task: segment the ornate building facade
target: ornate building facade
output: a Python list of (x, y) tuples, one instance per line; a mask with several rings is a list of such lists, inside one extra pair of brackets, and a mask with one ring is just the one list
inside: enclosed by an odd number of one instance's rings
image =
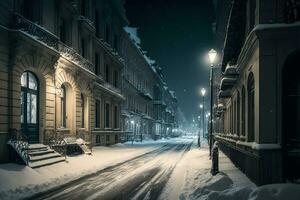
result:
[[(222, 108), (216, 110), (222, 122), (222, 129), (214, 131), (214, 139), (219, 141), (220, 147), (243, 172), (257, 184), (263, 184), (299, 180), (300, 157), (299, 152), (300, 147), (299, 104), (299, 88), (300, 82), (296, 71), (299, 64), (299, 33), (300, 29), (299, 22), (299, 1), (281, 0), (270, 1), (264, 0), (250, 0), (246, 1), (232, 0), (229, 8), (220, 6), (222, 12), (217, 9), (217, 39), (223, 41), (221, 60), (222, 76), (218, 98)], [(217, 7), (221, 5), (223, 1), (217, 1)], [(225, 34), (218, 34), (225, 30)]]
[(7, 142), (11, 137), (11, 130), (20, 130), (25, 136), (29, 143), (41, 143), (48, 144), (49, 138), (58, 137), (80, 137), (90, 142), (94, 145), (107, 145), (119, 142), (122, 131), (121, 126), (121, 105), (126, 99), (121, 92), (122, 84), (121, 77), (124, 61), (119, 55), (122, 29), (127, 23), (123, 8), (123, 3), (119, 1), (104, 0), (100, 1), (84, 0), (41, 1), (25, 0), (16, 0), (12, 1), (1, 1), (0, 11), (1, 15), (0, 24), (0, 81), (0, 162), (7, 162), (9, 156)]
[[(0, 162), (6, 162), (10, 160), (10, 141), (21, 141), (20, 144), (25, 144), (25, 151), (17, 153), (22, 154), (30, 148), (37, 148), (41, 150), (47, 150), (53, 141), (76, 142), (79, 137), (92, 146), (113, 144), (131, 139), (157, 138), (170, 135), (176, 124), (175, 113), (177, 109), (177, 101), (174, 93), (167, 89), (159, 68), (152, 63), (141, 49), (124, 30), (128, 23), (126, 18), (122, 0), (63, 0), (59, 1), (53, 0), (46, 1), (38, 0), (9, 0), (0, 2), (0, 35), (2, 39), (0, 45)], [(39, 144), (32, 147), (28, 144)]]

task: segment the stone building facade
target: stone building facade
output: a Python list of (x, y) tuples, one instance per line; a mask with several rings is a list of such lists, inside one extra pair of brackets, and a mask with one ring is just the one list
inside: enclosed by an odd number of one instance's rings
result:
[(11, 130), (21, 130), (30, 143), (47, 143), (49, 138), (56, 137), (79, 136), (95, 145), (107, 145), (119, 142), (122, 131), (121, 124), (121, 106), (125, 99), (121, 91), (122, 85), (121, 76), (125, 61), (119, 56), (122, 31), (127, 22), (123, 8), (123, 2), (116, 0), (112, 1), (108, 0), (95, 1), (89, 0), (73, 0), (49, 1), (17, 0), (11, 1), (0, 1), (0, 37), (0, 148), (0, 162), (7, 162), (9, 158), (8, 148), (6, 143), (11, 136)]
[[(222, 70), (222, 77), (219, 94), (219, 101), (224, 105), (225, 109), (218, 109), (223, 122), (223, 130), (214, 133), (215, 140), (219, 141), (220, 147), (243, 172), (257, 184), (264, 184), (297, 180), (300, 176), (299, 170), (300, 164), (300, 133), (299, 118), (300, 114), (299, 105), (299, 87), (300, 83), (297, 71), (299, 64), (299, 49), (300, 45), (299, 38), (300, 27), (299, 22), (300, 1), (280, 0), (271, 1), (265, 0), (250, 0), (246, 1), (232, 0), (229, 12), (217, 12), (217, 18), (228, 20), (225, 32), (225, 37), (220, 38), (223, 42), (223, 53), (221, 62)], [(223, 2), (218, 0), (216, 5)]]
[(141, 42), (137, 35), (137, 28), (125, 27), (121, 54), (125, 61), (125, 67), (123, 73), (123, 92), (125, 95), (126, 100), (123, 106), (122, 113), (124, 125), (123, 126), (125, 131), (124, 140), (140, 140), (152, 138), (153, 139), (157, 139), (163, 137), (171, 136), (172, 130), (176, 125), (175, 116), (177, 109), (177, 100), (173, 91), (171, 94), (163, 79), (160, 67), (152, 60), (148, 57), (146, 52), (142, 50), (140, 44)]

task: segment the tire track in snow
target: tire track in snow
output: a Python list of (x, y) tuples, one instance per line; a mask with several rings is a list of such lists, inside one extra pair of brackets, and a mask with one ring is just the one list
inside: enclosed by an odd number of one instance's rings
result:
[[(152, 151), (127, 161), (107, 168), (98, 172), (73, 182), (64, 186), (59, 189), (42, 194), (32, 199), (156, 199), (159, 195), (170, 176), (173, 170), (184, 154), (186, 152), (191, 148), (191, 144), (167, 144), (158, 149)], [(176, 160), (169, 155), (176, 156)]]

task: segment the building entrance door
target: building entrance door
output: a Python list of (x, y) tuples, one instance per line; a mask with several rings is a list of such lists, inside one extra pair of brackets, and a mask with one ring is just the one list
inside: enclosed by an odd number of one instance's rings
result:
[(23, 133), (27, 136), (29, 143), (38, 143), (39, 141), (39, 121), (38, 112), (39, 92), (38, 82), (36, 76), (32, 73), (27, 71), (22, 74), (21, 79), (21, 129)]

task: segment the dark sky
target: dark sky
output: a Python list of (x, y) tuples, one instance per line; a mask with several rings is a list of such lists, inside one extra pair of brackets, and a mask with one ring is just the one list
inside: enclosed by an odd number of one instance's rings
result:
[(188, 119), (197, 115), (201, 99), (199, 93), (199, 88), (204, 87), (208, 89), (209, 83), (209, 67), (205, 60), (205, 56), (208, 50), (213, 47), (213, 38), (211, 24), (213, 16), (213, 6), (211, 0), (126, 0), (125, 9), (131, 26), (139, 27), (139, 35), (142, 40), (142, 48), (149, 53), (150, 57), (158, 62), (163, 69), (165, 78), (170, 88), (176, 92), (180, 106)]

